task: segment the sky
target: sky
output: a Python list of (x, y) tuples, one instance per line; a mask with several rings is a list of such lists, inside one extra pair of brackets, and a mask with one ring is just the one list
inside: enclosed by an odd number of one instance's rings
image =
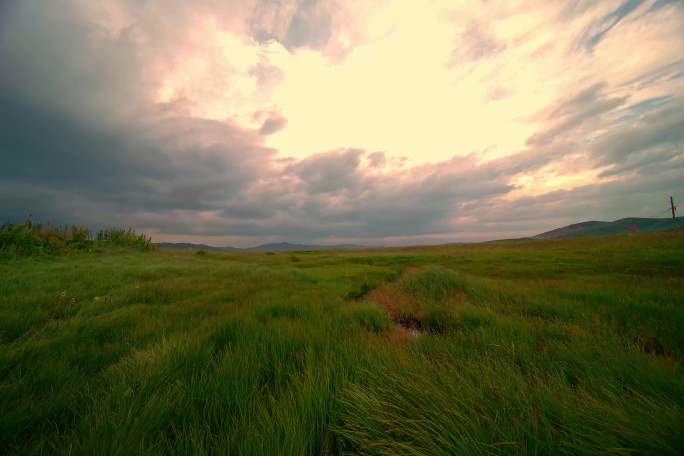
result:
[(667, 217), (670, 194), (684, 206), (684, 0), (518, 1), (362, 0), (3, 0), (0, 9), (0, 222), (22, 222), (30, 212), (35, 220), (99, 227), (129, 226), (153, 236), (153, 240), (242, 246), (281, 241), (328, 244), (402, 245), (476, 241), (527, 236), (575, 222), (628, 217)]

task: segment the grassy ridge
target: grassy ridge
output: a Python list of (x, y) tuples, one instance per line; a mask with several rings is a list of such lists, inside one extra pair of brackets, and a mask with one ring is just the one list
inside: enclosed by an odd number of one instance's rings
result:
[(596, 239), (499, 243), (366, 251), (260, 254), (171, 251), (109, 251), (98, 254), (27, 257), (0, 262), (0, 453), (17, 454), (310, 454), (333, 453), (398, 454), (556, 454), (605, 453), (678, 454), (684, 446), (684, 377), (681, 365), (684, 348), (684, 236), (675, 233)]

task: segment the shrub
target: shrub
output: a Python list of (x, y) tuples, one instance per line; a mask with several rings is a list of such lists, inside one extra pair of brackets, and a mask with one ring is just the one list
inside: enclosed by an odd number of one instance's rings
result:
[(80, 227), (75, 225), (62, 227), (56, 226), (26, 223), (27, 224), (7, 224), (0, 226), (0, 256), (7, 257), (65, 253), (82, 250), (89, 251), (110, 245), (120, 247), (135, 248), (141, 250), (149, 250), (154, 247), (150, 239), (143, 234), (137, 234), (133, 230), (113, 229), (100, 231), (95, 240), (88, 228)]
[(85, 243), (93, 238), (89, 230), (85, 228), (72, 225), (71, 230), (71, 240), (75, 243)]
[(98, 241), (107, 241), (116, 246), (125, 247), (130, 247), (142, 250), (151, 250), (153, 246), (151, 239), (143, 234), (137, 234), (133, 229), (129, 228), (128, 230), (116, 228), (105, 230), (103, 230), (98, 233)]

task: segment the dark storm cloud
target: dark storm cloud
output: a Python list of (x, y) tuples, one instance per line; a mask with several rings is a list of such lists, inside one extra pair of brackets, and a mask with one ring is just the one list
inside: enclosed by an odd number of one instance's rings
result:
[(276, 167), (261, 175), (251, 188), (231, 203), (226, 204), (219, 220), (199, 225), (188, 222), (184, 229), (199, 235), (223, 235), (228, 225), (232, 234), (268, 236), (278, 233), (292, 239), (320, 238), (333, 234), (337, 236), (374, 236), (407, 235), (422, 231), (445, 231), (459, 201), (505, 193), (510, 189), (503, 176), (490, 177), (486, 171), (473, 170), (475, 159), (471, 158), (401, 172), (375, 174), (361, 165), (361, 158), (368, 155), (359, 150), (339, 150), (313, 156), (282, 168)]
[(50, 7), (41, 2), (13, 2), (8, 6), (13, 16), (0, 31), (0, 52), (3, 70), (0, 76), (0, 190), (2, 201), (0, 217), (18, 221), (33, 211), (38, 218), (87, 223), (91, 225), (126, 224), (138, 213), (152, 214), (175, 210), (210, 210), (247, 184), (274, 152), (260, 147), (257, 133), (244, 131), (230, 124), (179, 117), (165, 113), (163, 107), (150, 105), (144, 95), (149, 90), (136, 45), (139, 36), (133, 26), (114, 36), (84, 20), (71, 2), (56, 2)]
[(653, 4), (649, 9), (649, 12), (653, 12), (657, 11), (666, 6), (670, 4), (680, 2), (681, 4), (681, 0), (656, 0)]
[(78, 12), (67, 2), (56, 2), (48, 7), (45, 3), (36, 1), (10, 2), (6, 5), (6, 13), (11, 16), (5, 17), (0, 28), (0, 55), (2, 59), (2, 70), (0, 74), (0, 95), (21, 98), (23, 103), (39, 106), (43, 109), (64, 112), (85, 122), (98, 121), (104, 116), (113, 117), (134, 108), (145, 89), (145, 82), (139, 70), (141, 66), (135, 51), (133, 35), (125, 33), (115, 39), (108, 37), (99, 29), (83, 21)]
[(558, 103), (545, 118), (552, 126), (544, 131), (536, 133), (528, 139), (527, 144), (531, 146), (540, 146), (553, 142), (556, 137), (561, 136), (568, 131), (579, 126), (588, 120), (596, 121), (603, 114), (611, 111), (625, 103), (628, 97), (610, 97), (601, 93), (606, 84), (596, 84), (582, 91), (568, 100), (564, 100)]
[(286, 47), (290, 48), (307, 47), (318, 48), (324, 46), (330, 40), (332, 23), (330, 15), (321, 6), (319, 0), (303, 0), (298, 3), (297, 11), (292, 18), (283, 41)]
[[(36, 204), (25, 204), (32, 193), (37, 204), (51, 193), (62, 195), (50, 216), (58, 215), (61, 204), (78, 212), (66, 211), (71, 219), (97, 221), (73, 207), (75, 201), (86, 199), (98, 204), (93, 209), (99, 214), (119, 213), (119, 223), (132, 213), (139, 211), (154, 213), (172, 210), (210, 210), (221, 207), (228, 198), (241, 192), (261, 171), (262, 163), (271, 159), (274, 152), (257, 145), (257, 135), (224, 123), (183, 118), (157, 120), (150, 127), (130, 126), (103, 130), (91, 128), (63, 116), (40, 111), (3, 98), (0, 109), (0, 181), (8, 193), (20, 184), (23, 190), (15, 202), (10, 201), (2, 207), (13, 214), (32, 209)], [(188, 142), (187, 137), (193, 135), (211, 140), (204, 144), (199, 141)]]
[(626, 0), (614, 11), (601, 20), (599, 27), (599, 31), (594, 32), (588, 39), (586, 44), (589, 49), (593, 49), (604, 37), (612, 29), (624, 18), (632, 12), (643, 3), (643, 0)]
[(296, 165), (290, 170), (306, 183), (306, 191), (313, 196), (307, 198), (306, 212), (317, 220), (325, 221), (326, 230), (333, 226), (337, 235), (353, 236), (361, 232), (374, 236), (405, 235), (418, 232), (446, 230), (458, 203), (466, 200), (504, 194), (511, 189), (505, 178), (485, 167), (477, 167), (475, 157), (460, 158), (437, 164), (395, 172), (375, 174), (360, 166), (361, 151), (347, 150), (315, 156)]
[[(614, 168), (605, 175), (615, 174), (637, 167), (645, 167), (662, 162), (666, 163), (677, 157), (681, 157), (684, 152), (684, 98), (679, 97), (669, 101), (661, 108), (643, 115), (635, 121), (628, 124), (628, 128), (617, 129), (603, 136), (593, 147), (602, 164), (614, 164)], [(640, 111), (642, 107), (634, 108)]]
[(287, 124), (287, 119), (278, 115), (274, 115), (267, 118), (263, 123), (259, 131), (261, 135), (269, 135), (277, 132), (283, 129)]
[(323, 1), (317, 0), (267, 0), (258, 2), (252, 22), (252, 34), (257, 41), (279, 40), (287, 49), (294, 50), (302, 47), (315, 48), (322, 48), (328, 43), (332, 30), (332, 21), (330, 13)]
[[(636, 10), (645, 0), (625, 0), (618, 5), (612, 12), (593, 22), (587, 27), (579, 37), (577, 43), (578, 49), (583, 49), (591, 53), (597, 45), (622, 21)], [(571, 13), (576, 11), (569, 9), (565, 13)], [(596, 3), (590, 2), (586, 3), (590, 5), (595, 5)]]
[(359, 150), (342, 150), (317, 155), (303, 160), (289, 167), (285, 172), (290, 173), (300, 178), (306, 185), (307, 192), (315, 193), (328, 193), (337, 191), (348, 188), (353, 188), (357, 186), (358, 170), (360, 162), (360, 157), (363, 152)]

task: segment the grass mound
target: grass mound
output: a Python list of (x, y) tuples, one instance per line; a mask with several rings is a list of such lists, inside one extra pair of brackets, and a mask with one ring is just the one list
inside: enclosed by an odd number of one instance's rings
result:
[(456, 310), (443, 305), (428, 308), (421, 317), (421, 329), (430, 333), (443, 334), (456, 330), (462, 326), (462, 319)]
[(437, 265), (422, 269), (408, 269), (397, 281), (384, 284), (369, 294), (369, 300), (378, 304), (397, 323), (407, 329), (426, 331), (431, 333), (444, 334), (458, 329), (463, 326), (462, 305), (465, 298), (463, 280), (456, 272)]
[(342, 314), (350, 321), (357, 324), (366, 329), (375, 333), (381, 333), (387, 330), (391, 324), (391, 320), (387, 313), (371, 302), (363, 302), (361, 303), (355, 303), (347, 305), (343, 310)]
[(432, 266), (414, 273), (401, 282), (401, 287), (403, 291), (422, 301), (434, 303), (443, 302), (450, 299), (457, 293), (463, 291), (462, 283), (458, 276), (454, 271), (438, 266)]

